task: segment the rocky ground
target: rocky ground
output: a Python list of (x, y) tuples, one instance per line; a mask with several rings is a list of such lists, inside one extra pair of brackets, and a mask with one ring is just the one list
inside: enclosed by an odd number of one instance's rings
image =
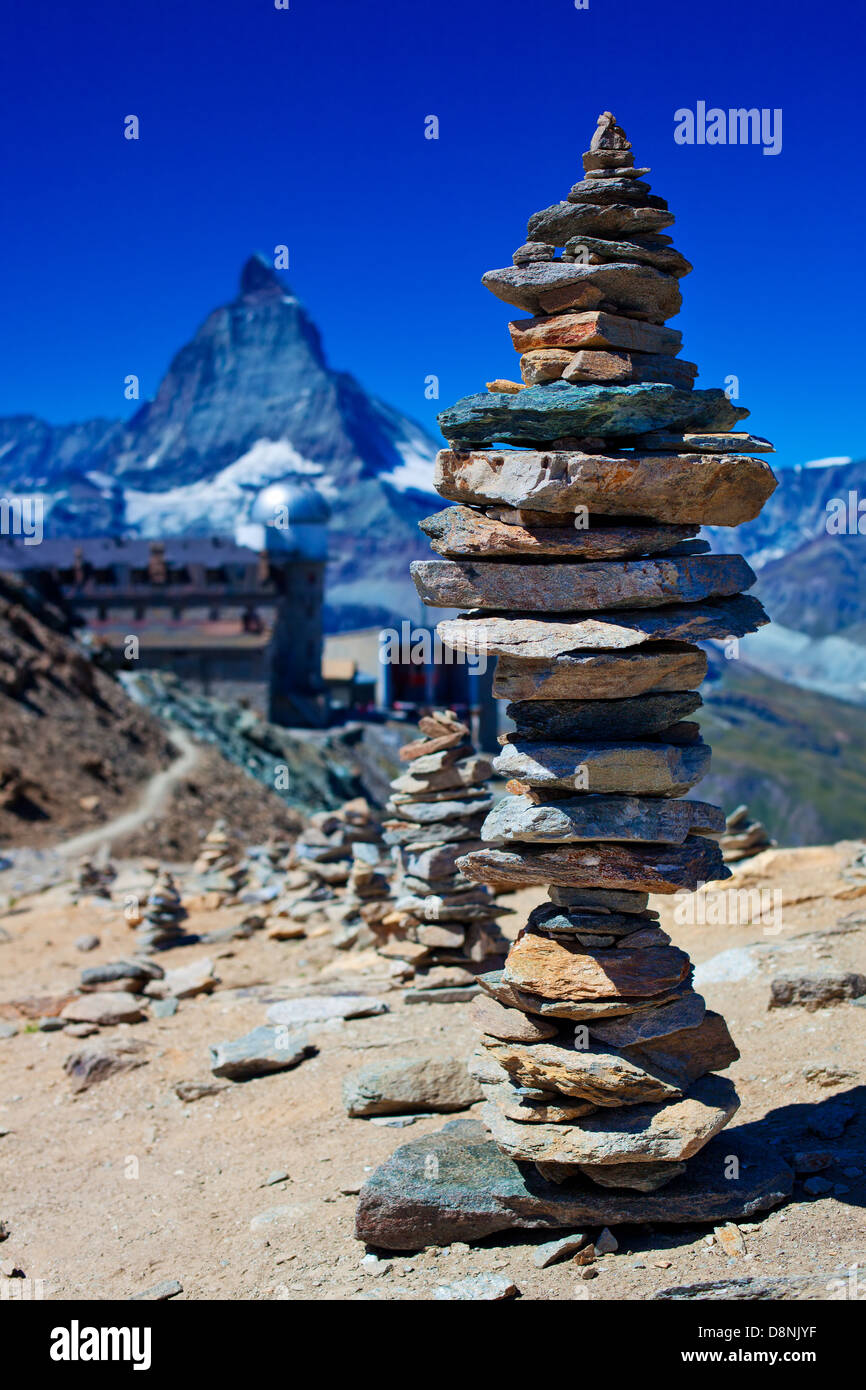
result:
[[(737, 1120), (772, 1139), (802, 1169), (787, 1205), (718, 1235), (711, 1226), (616, 1228), (617, 1249), (584, 1266), (570, 1257), (541, 1269), (538, 1248), (552, 1234), (518, 1233), (398, 1255), (367, 1251), (352, 1234), (358, 1188), (400, 1143), (437, 1129), (452, 1116), (348, 1118), (341, 1087), (359, 1068), (393, 1061), (467, 1057), (474, 1043), (467, 1005), (405, 1005), (389, 964), (368, 951), (334, 951), (328, 928), (296, 941), (225, 938), (246, 909), (190, 904), (190, 933), (223, 932), (220, 940), (177, 947), (157, 958), (166, 971), (209, 956), (220, 982), (213, 993), (181, 1000), (173, 1014), (101, 1029), (88, 1039), (43, 1029), (76, 989), (82, 968), (129, 956), (134, 942), (120, 910), (125, 893), (139, 893), (144, 879), (138, 861), (125, 861), (111, 903), (92, 898), (73, 904), (67, 884), (16, 901), (0, 920), (0, 1053), (3, 1063), (0, 1085), (0, 1272), (44, 1280), (46, 1298), (123, 1298), (175, 1279), (187, 1299), (429, 1299), (443, 1286), (479, 1274), (501, 1276), (500, 1285), (533, 1299), (645, 1299), (665, 1290), (712, 1281), (812, 1278), (811, 1291), (861, 1261), (859, 1296), (864, 1296), (862, 1263), (866, 1249), (866, 1109), (862, 1084), (864, 1000), (767, 1009), (774, 977), (864, 971), (866, 885), (857, 868), (858, 845), (766, 853), (738, 867), (735, 885), (781, 890), (781, 922), (710, 925), (673, 923), (673, 906), (657, 898), (664, 924), (698, 964), (697, 986), (726, 1017), (742, 1055), (730, 1070), (743, 1102)], [(312, 1024), (305, 1031), (314, 1052), (292, 1070), (240, 1083), (211, 1076), (208, 1047), (262, 1025), (273, 1001), (348, 992), (382, 1001), (388, 1010), (369, 1017)], [(82, 1088), (63, 1068), (68, 1056), (97, 1047), (138, 1063)], [(179, 1083), (208, 1083), (217, 1088), (195, 1100), (178, 1098)], [(99, 936), (100, 946), (84, 954), (74, 944), (85, 932)], [(541, 894), (523, 892), (509, 901), (523, 913)], [(773, 1296), (788, 1297), (797, 1286), (782, 1283)]]

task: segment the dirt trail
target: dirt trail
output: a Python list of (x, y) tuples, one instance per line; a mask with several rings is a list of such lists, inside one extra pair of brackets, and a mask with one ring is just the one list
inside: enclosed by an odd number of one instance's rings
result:
[(182, 730), (170, 730), (168, 737), (179, 751), (179, 756), (166, 768), (153, 775), (146, 784), (136, 807), (93, 830), (81, 833), (56, 846), (56, 852), (65, 857), (88, 854), (106, 844), (110, 848), (112, 841), (131, 834), (149, 820), (158, 818), (165, 809), (172, 791), (179, 781), (193, 771), (201, 760), (203, 750)]

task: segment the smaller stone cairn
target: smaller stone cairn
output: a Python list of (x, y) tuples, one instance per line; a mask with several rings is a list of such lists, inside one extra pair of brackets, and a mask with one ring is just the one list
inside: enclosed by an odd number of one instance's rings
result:
[(403, 746), (400, 756), (408, 771), (393, 781), (387, 809), (393, 818), (384, 822), (385, 841), (392, 846), (397, 869), (392, 910), (380, 918), (376, 928), (382, 954), (415, 967), (414, 985), (406, 994), (407, 1002), (455, 1002), (476, 993), (475, 975), (503, 956), (508, 947), (498, 928), (497, 918), (509, 910), (497, 905), (489, 888), (467, 879), (457, 868), (458, 857), (480, 846), (479, 831), (493, 800), (484, 784), (493, 773), (490, 761), (473, 750), (468, 728), (450, 711), (438, 711), (419, 720), (421, 737)]
[(193, 873), (199, 875), (201, 887), (205, 890), (217, 891), (224, 895), (223, 901), (228, 902), (237, 897), (248, 881), (250, 874), (250, 864), (241, 846), (229, 836), (225, 821), (219, 818), (206, 836), (198, 857), (193, 866)]
[(382, 854), (381, 829), (371, 808), (364, 798), (354, 798), (337, 809), (313, 814), (293, 847), (288, 862), (283, 895), (273, 906), (270, 934), (274, 939), (287, 939), (302, 934), (296, 927), (303, 924), (334, 925), (339, 929), (335, 944), (344, 949), (363, 941), (365, 923), (378, 898), (384, 896), (377, 874), (387, 863)]
[(726, 817), (725, 830), (718, 839), (725, 863), (731, 863), (753, 857), (766, 849), (776, 847), (776, 841), (772, 839), (763, 824), (750, 818), (747, 804), (741, 804), (736, 810)]
[(99, 862), (88, 856), (83, 856), (79, 861), (77, 868), (75, 897), (93, 896), (111, 899), (111, 885), (118, 874), (113, 864), (106, 860)]
[(148, 894), (141, 922), (136, 928), (137, 949), (146, 955), (175, 945), (184, 934), (182, 923), (187, 916), (187, 912), (183, 905), (172, 875), (163, 869), (158, 875)]

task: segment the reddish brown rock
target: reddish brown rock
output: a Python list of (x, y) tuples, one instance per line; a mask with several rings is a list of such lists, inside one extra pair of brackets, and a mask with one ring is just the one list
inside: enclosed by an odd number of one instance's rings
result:
[(634, 997), (645, 999), (661, 994), (685, 980), (690, 970), (690, 962), (686, 953), (674, 947), (647, 949), (631, 952), (625, 949), (591, 951), (563, 940), (524, 932), (512, 946), (503, 973), (504, 983), (551, 1000), (575, 1001), (613, 999)]

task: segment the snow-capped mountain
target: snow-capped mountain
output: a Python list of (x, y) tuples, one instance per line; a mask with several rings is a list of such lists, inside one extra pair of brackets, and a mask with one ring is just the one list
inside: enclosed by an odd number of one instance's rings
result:
[(328, 367), (318, 330), (302, 304), (264, 260), (252, 256), (243, 267), (237, 298), (214, 311), (173, 359), (154, 399), (144, 404), (127, 423), (98, 420), (57, 428), (31, 417), (0, 418), (0, 489), (9, 493), (41, 491), (47, 507), (47, 535), (232, 533), (262, 486), (289, 473), (309, 475), (332, 508), (328, 578), (328, 626), (346, 629), (418, 614), (418, 602), (408, 576), (409, 560), (428, 552), (416, 522), (437, 505), (431, 484), (436, 443), (414, 422), (365, 392), (353, 376)]

